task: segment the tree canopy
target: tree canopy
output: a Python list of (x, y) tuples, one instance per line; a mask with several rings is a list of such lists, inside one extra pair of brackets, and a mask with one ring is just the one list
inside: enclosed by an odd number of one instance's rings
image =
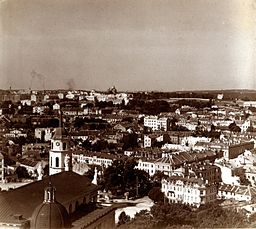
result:
[(135, 169), (136, 164), (138, 163), (133, 159), (118, 159), (113, 162), (112, 166), (108, 167), (104, 172), (104, 183), (103, 181), (106, 190), (110, 190), (115, 195), (122, 195), (126, 192), (129, 192), (130, 196), (134, 196), (138, 195), (142, 196), (147, 194), (151, 187), (149, 182), (148, 175), (146, 172), (141, 170)]
[[(196, 209), (192, 209), (191, 207), (176, 203), (169, 204), (165, 203), (158, 203), (153, 206), (149, 212), (144, 211), (135, 215), (135, 218), (124, 224), (120, 226), (121, 229), (124, 228), (128, 229), (165, 228), (165, 229), (170, 228), (227, 228), (248, 227), (248, 222), (244, 213), (242, 212), (238, 212), (223, 208), (216, 203), (205, 205)], [(252, 220), (256, 217), (252, 217), (251, 216)]]

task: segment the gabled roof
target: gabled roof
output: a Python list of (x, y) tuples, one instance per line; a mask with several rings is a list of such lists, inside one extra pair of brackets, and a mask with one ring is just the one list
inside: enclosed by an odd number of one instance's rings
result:
[(245, 186), (239, 186), (224, 184), (223, 184), (219, 187), (219, 191), (223, 191), (230, 192), (236, 194), (245, 195), (253, 197), (256, 197), (256, 189), (255, 187)]
[(176, 166), (181, 165), (185, 163), (191, 163), (197, 161), (203, 161), (212, 157), (215, 157), (216, 155), (215, 153), (210, 151), (206, 151), (206, 152), (197, 153), (181, 152), (177, 154), (172, 154), (167, 157), (164, 157), (157, 160), (156, 163), (167, 163), (173, 166)]
[(118, 157), (114, 155), (109, 153), (103, 152), (92, 151), (86, 150), (88, 151), (77, 151), (71, 152), (75, 155), (83, 155), (89, 157), (95, 157), (104, 159), (108, 159), (113, 160), (117, 158)]
[(22, 158), (24, 159), (19, 159), (18, 162), (23, 165), (27, 166), (34, 167), (39, 163), (39, 161), (31, 160), (32, 159)]
[(42, 203), (44, 195), (44, 188), (48, 186), (50, 181), (57, 191), (56, 196), (57, 201), (64, 205), (69, 203), (71, 200), (88, 195), (93, 192), (97, 190), (97, 186), (91, 183), (91, 181), (87, 177), (79, 175), (71, 171), (63, 172), (47, 177), (40, 181), (37, 181), (7, 192), (0, 192), (0, 222), (10, 223), (14, 222), (14, 215), (20, 214), (27, 219), (30, 218), (34, 210), (38, 205)]

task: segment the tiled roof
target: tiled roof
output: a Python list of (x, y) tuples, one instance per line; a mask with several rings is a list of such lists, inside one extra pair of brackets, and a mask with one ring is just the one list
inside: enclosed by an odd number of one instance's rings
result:
[(191, 163), (195, 161), (199, 161), (209, 159), (207, 158), (215, 156), (214, 152), (207, 151), (205, 152), (195, 153), (183, 152), (176, 154), (172, 154), (168, 157), (164, 157), (157, 160), (156, 162), (161, 163), (168, 163), (176, 166), (181, 165), (185, 163)]
[(64, 205), (70, 203), (68, 202), (74, 199), (83, 196), (87, 193), (93, 192), (97, 190), (97, 186), (92, 184), (90, 180), (86, 176), (81, 176), (73, 172), (69, 171), (70, 172), (63, 172), (47, 177), (40, 181), (35, 182), (7, 192), (0, 192), (0, 222), (10, 223), (14, 222), (14, 215), (20, 214), (24, 217), (28, 219), (30, 218), (34, 210), (38, 205), (42, 203), (44, 194), (44, 188), (49, 184), (49, 180), (56, 189), (56, 197), (57, 201)]
[(20, 159), (18, 162), (23, 165), (27, 166), (34, 167), (38, 164), (38, 161), (36, 161), (24, 158), (25, 159)]
[(223, 184), (219, 187), (219, 191), (224, 191), (233, 193), (243, 195), (248, 195), (254, 197), (256, 196), (256, 187), (244, 186), (239, 186), (224, 184)]
[(182, 159), (183, 157), (186, 162), (190, 162), (194, 161), (194, 159), (193, 154), (191, 154), (188, 152), (181, 152), (179, 155)]
[(147, 162), (154, 163), (155, 161), (155, 159), (153, 159), (145, 157), (141, 157), (136, 161), (140, 162), (138, 161)]
[(88, 227), (92, 224), (97, 220), (105, 215), (106, 215), (112, 211), (115, 211), (117, 207), (115, 206), (109, 206), (111, 207), (107, 207), (100, 209), (98, 209), (92, 212), (76, 221), (72, 223), (73, 228), (75, 229)]
[(198, 172), (205, 171), (213, 169), (217, 169), (218, 171), (219, 167), (218, 166), (209, 164), (201, 164), (197, 163), (193, 163), (189, 165), (188, 164), (188, 168), (189, 168), (193, 171)]

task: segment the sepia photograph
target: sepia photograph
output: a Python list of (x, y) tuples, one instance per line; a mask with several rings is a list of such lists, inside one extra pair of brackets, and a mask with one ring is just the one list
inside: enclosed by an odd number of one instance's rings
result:
[(58, 229), (62, 228), (83, 229), (160, 229), (195, 228), (256, 228), (256, 0), (0, 0), (0, 229)]

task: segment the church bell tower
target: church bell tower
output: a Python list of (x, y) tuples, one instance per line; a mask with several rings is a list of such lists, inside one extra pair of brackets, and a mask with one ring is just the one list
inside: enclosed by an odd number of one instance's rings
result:
[(69, 170), (67, 168), (67, 156), (69, 159), (69, 144), (70, 144), (68, 135), (66, 131), (61, 127), (55, 128), (55, 132), (51, 140), (51, 149), (49, 153), (49, 175), (53, 175), (60, 172)]

